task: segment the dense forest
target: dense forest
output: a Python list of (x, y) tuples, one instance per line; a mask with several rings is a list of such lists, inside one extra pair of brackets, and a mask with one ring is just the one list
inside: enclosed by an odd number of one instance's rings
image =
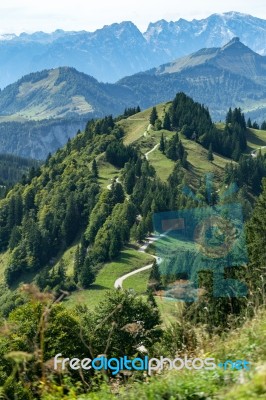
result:
[[(223, 136), (214, 125), (206, 108), (181, 93), (176, 96), (160, 122), (155, 106), (151, 111), (150, 124), (156, 126), (161, 137), (159, 150), (175, 164), (166, 181), (162, 181), (154, 168), (137, 146), (123, 144), (124, 130), (112, 116), (88, 122), (84, 132), (80, 132), (61, 149), (49, 156), (40, 168), (32, 168), (29, 174), (10, 190), (0, 204), (0, 252), (9, 251), (0, 301), (1, 317), (7, 328), (0, 346), (0, 385), (6, 398), (24, 400), (35, 398), (49, 399), (49, 391), (62, 385), (64, 393), (81, 393), (96, 389), (107, 380), (107, 376), (88, 371), (82, 376), (72, 370), (66, 378), (52, 373), (47, 366), (54, 355), (63, 351), (70, 357), (93, 357), (100, 354), (116, 357), (140, 355), (139, 345), (145, 346), (150, 356), (155, 356), (161, 346), (170, 357), (188, 345), (194, 350), (197, 346), (195, 329), (200, 323), (209, 334), (220, 334), (242, 323), (247, 316), (252, 316), (259, 305), (263, 304), (265, 285), (261, 277), (265, 268), (266, 184), (266, 159), (261, 153), (255, 158), (242, 154), (246, 148), (246, 120), (240, 109), (229, 110)], [(232, 297), (229, 288), (219, 287), (225, 291), (222, 297), (213, 296), (213, 280), (211, 270), (200, 270), (200, 287), (205, 290), (197, 302), (186, 302), (182, 312), (182, 329), (178, 324), (167, 330), (162, 329), (160, 313), (155, 299), (157, 292), (173, 281), (185, 277), (170, 263), (165, 271), (154, 261), (149, 280), (146, 296), (137, 296), (131, 291), (118, 290), (109, 292), (92, 313), (84, 303), (73, 309), (66, 307), (63, 299), (67, 293), (89, 288), (105, 263), (116, 260), (126, 245), (136, 246), (154, 231), (154, 214), (176, 211), (190, 212), (196, 225), (207, 210), (219, 209), (226, 210), (228, 203), (238, 203), (242, 206), (249, 254), (248, 268), (244, 261), (241, 265), (235, 266), (233, 256), (226, 272), (229, 278), (244, 282), (248, 290), (244, 297)], [(209, 149), (211, 155), (212, 150), (240, 162), (228, 164), (218, 190), (217, 182), (211, 186), (203, 179), (199, 179), (197, 187), (190, 187), (190, 195), (183, 189), (189, 185), (186, 178), (188, 163), (181, 135)], [(100, 157), (119, 170), (119, 179), (114, 179), (110, 188), (101, 185), (99, 177), (99, 161)], [(73, 243), (77, 243), (72, 277), (68, 275), (63, 260), (55, 262)], [(31, 276), (31, 285), (19, 285), (20, 279)], [(161, 127), (171, 133), (171, 139), (167, 140), (160, 133)], [(124, 117), (135, 114), (139, 109), (125, 109)], [(189, 248), (183, 256), (194, 259)], [(195, 266), (191, 265), (190, 278), (195, 274)], [(230, 190), (236, 182), (240, 190)]]
[(2, 196), (16, 183), (22, 180), (26, 181), (27, 179), (31, 180), (31, 175), (35, 173), (35, 169), (40, 167), (40, 163), (34, 160), (28, 159), (13, 155), (9, 154), (0, 154), (0, 183)]

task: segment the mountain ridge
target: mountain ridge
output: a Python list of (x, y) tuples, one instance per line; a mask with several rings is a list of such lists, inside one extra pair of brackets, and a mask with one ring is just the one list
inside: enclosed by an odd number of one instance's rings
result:
[(107, 25), (93, 32), (81, 31), (64, 31), (59, 29), (51, 33), (37, 32), (32, 34), (22, 33), (18, 36), (13, 34), (2, 35), (0, 42), (0, 87), (4, 87), (31, 72), (59, 67), (64, 65), (76, 68), (80, 71), (93, 76), (100, 81), (114, 82), (124, 77), (171, 61), (177, 58), (194, 52), (205, 47), (221, 47), (237, 35), (249, 47), (261, 54), (266, 54), (266, 20), (248, 15), (235, 12), (220, 14), (214, 14), (204, 19), (188, 21), (180, 18), (177, 22), (161, 20), (150, 24), (143, 34), (132, 21), (127, 21)]
[[(62, 67), (30, 74), (25, 76), (15, 83), (10, 85), (0, 92), (0, 131), (1, 135), (0, 150), (25, 156), (29, 155), (34, 158), (45, 158), (49, 152), (53, 152), (65, 143), (68, 137), (72, 137), (78, 129), (82, 129), (88, 119), (101, 117), (105, 115), (121, 115), (126, 108), (139, 106), (144, 109), (163, 102), (167, 102), (179, 92), (184, 92), (195, 100), (208, 107), (213, 119), (217, 121), (224, 119), (229, 107), (239, 107), (247, 114), (252, 111), (252, 119), (260, 123), (265, 120), (266, 82), (266, 57), (255, 53), (242, 43), (238, 38), (234, 38), (227, 44), (220, 48), (203, 49), (188, 56), (146, 71), (125, 77), (113, 85), (99, 82), (94, 78), (76, 70), (72, 67)], [(73, 129), (72, 134), (68, 128), (66, 133), (66, 126), (72, 123)], [(40, 132), (38, 136), (38, 122)]]

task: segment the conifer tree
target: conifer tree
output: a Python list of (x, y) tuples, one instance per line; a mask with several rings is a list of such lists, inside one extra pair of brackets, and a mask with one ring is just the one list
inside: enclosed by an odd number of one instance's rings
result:
[(159, 290), (159, 287), (160, 289), (162, 283), (161, 282), (161, 276), (159, 267), (156, 260), (155, 259), (150, 273), (149, 280), (149, 286), (154, 290)]
[(74, 257), (74, 265), (73, 278), (75, 283), (78, 283), (78, 279), (80, 271), (81, 264), (80, 263), (80, 247), (78, 244)]
[(165, 151), (165, 142), (163, 132), (161, 136), (159, 149), (164, 155)]
[(212, 162), (214, 160), (212, 147), (212, 143), (210, 143), (208, 151), (208, 156), (207, 154), (208, 161)]
[(166, 112), (164, 117), (163, 124), (163, 129), (170, 130), (171, 130), (171, 122), (170, 117), (168, 112)]
[(153, 107), (150, 115), (150, 124), (153, 125), (154, 125), (156, 120), (157, 120), (158, 116), (157, 112), (156, 107)]
[(87, 257), (79, 275), (79, 282), (82, 287), (82, 288), (87, 289), (95, 280), (95, 276), (96, 276), (92, 266), (91, 259), (88, 257)]
[(98, 178), (98, 168), (97, 163), (95, 159), (93, 159), (92, 165), (92, 169), (91, 169), (93, 177)]

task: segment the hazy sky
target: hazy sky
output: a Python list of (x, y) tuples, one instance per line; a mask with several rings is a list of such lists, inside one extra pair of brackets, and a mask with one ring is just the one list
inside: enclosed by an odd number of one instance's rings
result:
[(12, 33), (31, 32), (39, 30), (50, 32), (58, 28), (66, 30), (85, 30), (92, 31), (105, 25), (126, 20), (131, 20), (143, 31), (146, 29), (149, 22), (154, 22), (160, 19), (173, 20), (177, 20), (182, 17), (190, 20), (194, 18), (203, 18), (213, 13), (219, 13), (229, 11), (236, 11), (249, 14), (266, 19), (266, 0), (172, 0), (162, 1), (150, 0), (66, 0), (0, 0), (0, 33)]

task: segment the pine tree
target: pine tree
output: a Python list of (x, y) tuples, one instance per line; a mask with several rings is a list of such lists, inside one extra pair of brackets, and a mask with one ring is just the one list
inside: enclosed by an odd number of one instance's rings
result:
[(79, 282), (82, 288), (87, 289), (95, 280), (95, 278), (96, 276), (92, 266), (90, 258), (86, 258), (85, 262), (83, 266), (79, 275)]
[(69, 196), (67, 203), (66, 210), (65, 218), (62, 225), (62, 231), (65, 238), (66, 244), (67, 245), (69, 245), (74, 239), (76, 235), (79, 224), (79, 215), (77, 205), (73, 194), (71, 193)]
[(170, 130), (171, 130), (171, 122), (170, 117), (168, 112), (166, 112), (164, 117), (163, 124), (163, 129)]
[(114, 181), (111, 187), (112, 195), (112, 201), (111, 199), (113, 205), (117, 204), (118, 203), (123, 203), (125, 198), (124, 190), (123, 189), (122, 185), (118, 182)]
[(165, 151), (165, 142), (163, 132), (161, 136), (159, 149), (164, 155)]
[(66, 266), (64, 261), (61, 257), (61, 259), (57, 268), (58, 282), (59, 285), (63, 285), (65, 283), (66, 277)]
[(226, 124), (229, 125), (227, 124), (232, 123), (232, 117), (233, 115), (231, 107), (230, 107), (228, 112), (226, 116)]
[(212, 143), (210, 143), (207, 157), (208, 159), (208, 161), (212, 162), (214, 160), (212, 147)]
[(266, 121), (264, 120), (261, 125), (261, 130), (266, 130)]
[(238, 161), (241, 155), (241, 152), (239, 143), (237, 140), (235, 147), (235, 148), (232, 154), (232, 159), (236, 161)]
[(135, 176), (134, 166), (130, 166), (128, 170), (126, 172), (124, 179), (124, 183), (126, 191), (128, 194), (132, 194), (136, 179)]
[(78, 245), (77, 247), (74, 258), (74, 267), (73, 278), (75, 283), (78, 283), (78, 279), (80, 271), (81, 264), (80, 263), (80, 248)]
[(156, 261), (157, 260), (155, 260), (152, 267), (149, 278), (149, 287), (153, 289), (154, 290), (159, 290), (162, 284), (161, 281), (161, 275), (159, 267)]
[(118, 229), (112, 230), (111, 234), (111, 236), (112, 234), (109, 249), (109, 259), (112, 260), (119, 255), (119, 253), (122, 247), (121, 235)]
[(248, 128), (252, 128), (252, 125), (251, 120), (249, 117), (247, 121), (247, 126)]
[(139, 223), (137, 227), (136, 235), (136, 239), (138, 242), (142, 242), (145, 239), (146, 235), (147, 231), (146, 233), (145, 221), (142, 219)]
[(92, 169), (91, 169), (93, 177), (98, 178), (98, 168), (97, 163), (95, 159), (93, 159), (92, 165)]
[(153, 107), (150, 115), (150, 124), (153, 125), (154, 125), (156, 120), (157, 120), (158, 116), (157, 112), (156, 107)]
[(153, 306), (151, 307), (158, 308), (155, 298), (151, 289), (148, 289), (148, 292), (147, 301)]

